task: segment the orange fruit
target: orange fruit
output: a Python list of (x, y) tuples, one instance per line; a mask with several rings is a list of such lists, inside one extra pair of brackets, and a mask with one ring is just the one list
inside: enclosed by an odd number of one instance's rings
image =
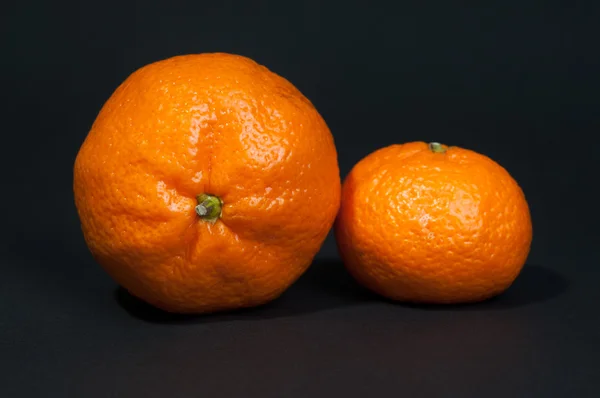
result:
[(509, 287), (521, 271), (529, 252), (532, 239), (532, 227), (528, 205), (520, 187), (504, 168), (489, 158), (470, 150), (433, 143), (412, 142), (401, 145), (392, 145), (373, 152), (357, 163), (343, 182), (341, 207), (334, 227), (339, 250), (346, 267), (356, 280), (376, 293), (393, 300), (420, 303), (463, 303), (479, 301), (498, 295)]
[(260, 305), (277, 297), (307, 269), (333, 224), (339, 206), (341, 185), (333, 136), (313, 105), (291, 83), (248, 58), (230, 54), (217, 53), (177, 56), (147, 65), (131, 74), (116, 90), (101, 109), (77, 155), (74, 167), (74, 197), (86, 243), (94, 257), (113, 279), (135, 296), (166, 311), (185, 313), (204, 313)]

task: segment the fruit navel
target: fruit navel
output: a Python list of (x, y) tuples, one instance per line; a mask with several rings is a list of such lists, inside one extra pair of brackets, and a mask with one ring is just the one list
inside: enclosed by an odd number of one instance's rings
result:
[(208, 194), (201, 194), (196, 197), (198, 204), (195, 208), (197, 215), (203, 220), (211, 223), (215, 223), (221, 216), (223, 203), (220, 198), (214, 195)]

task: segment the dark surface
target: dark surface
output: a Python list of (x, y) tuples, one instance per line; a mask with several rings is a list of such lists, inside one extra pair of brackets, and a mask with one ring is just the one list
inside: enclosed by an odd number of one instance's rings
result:
[[(0, 397), (327, 397), (331, 396), (492, 397), (600, 397), (599, 250), (597, 196), (600, 69), (598, 6), (535, 6), (522, 2), (498, 2), (494, 5), (465, 7), (419, 2), (417, 6), (351, 2), (209, 2), (110, 2), (35, 2), (4, 4), (0, 22), (2, 49), (2, 196), (3, 220), (0, 268)], [(92, 259), (83, 241), (72, 199), (72, 167), (75, 155), (101, 106), (120, 82), (141, 65), (177, 54), (212, 51), (232, 52), (249, 56), (292, 81), (318, 108), (335, 135), (342, 177), (362, 157), (381, 146), (415, 140), (436, 141), (480, 151), (502, 164), (523, 187), (531, 208), (535, 238), (527, 266), (506, 294), (484, 303), (465, 306), (411, 306), (389, 303), (361, 289), (344, 271), (330, 235), (310, 270), (283, 297), (262, 308), (200, 317), (171, 316), (146, 306), (116, 286)]]

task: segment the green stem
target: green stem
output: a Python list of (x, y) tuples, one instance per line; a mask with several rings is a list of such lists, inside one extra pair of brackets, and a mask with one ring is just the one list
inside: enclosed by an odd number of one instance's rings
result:
[(197, 215), (202, 219), (213, 224), (220, 218), (222, 210), (223, 203), (219, 197), (213, 195), (207, 194), (201, 194), (196, 197), (198, 204), (195, 208)]
[(436, 142), (433, 142), (429, 144), (429, 148), (432, 152), (437, 153), (444, 153), (447, 151), (447, 147), (441, 144)]

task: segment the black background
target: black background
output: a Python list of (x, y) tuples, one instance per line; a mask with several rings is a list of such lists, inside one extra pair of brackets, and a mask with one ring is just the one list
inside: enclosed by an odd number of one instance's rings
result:
[[(482, 2), (488, 5), (435, 2), (210, 1), (129, 2), (16, 1), (3, 6), (0, 26), (2, 45), (2, 251), (0, 281), (0, 397), (319, 397), (323, 396), (600, 397), (600, 323), (598, 317), (598, 224), (598, 138), (600, 94), (599, 7), (592, 2)], [(308, 272), (281, 299), (258, 309), (199, 317), (171, 317), (147, 307), (117, 288), (90, 257), (81, 235), (72, 197), (72, 168), (75, 156), (103, 102), (130, 73), (147, 63), (179, 54), (218, 51), (247, 55), (290, 80), (314, 103), (334, 133), (343, 178), (354, 163), (378, 147), (415, 140), (436, 141), (480, 151), (503, 165), (522, 186), (530, 204), (535, 236), (527, 265), (511, 289), (497, 299), (471, 306), (414, 307), (386, 302), (360, 289), (343, 270), (331, 235)]]

